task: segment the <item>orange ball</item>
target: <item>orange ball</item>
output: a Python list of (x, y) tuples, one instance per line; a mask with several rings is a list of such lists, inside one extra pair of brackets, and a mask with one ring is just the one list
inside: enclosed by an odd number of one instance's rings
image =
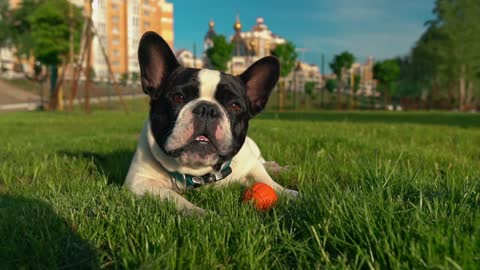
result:
[(269, 209), (276, 203), (278, 198), (274, 190), (268, 185), (261, 183), (255, 183), (249, 188), (244, 192), (243, 201), (249, 201), (253, 199), (255, 203), (256, 208), (259, 210), (265, 211)]

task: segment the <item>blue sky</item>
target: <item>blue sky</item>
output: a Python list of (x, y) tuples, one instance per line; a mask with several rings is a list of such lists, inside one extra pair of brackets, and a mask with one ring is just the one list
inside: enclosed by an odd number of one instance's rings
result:
[(348, 50), (355, 54), (361, 63), (371, 54), (377, 60), (406, 54), (424, 30), (424, 23), (433, 17), (432, 12), (434, 0), (304, 0), (289, 0), (261, 1), (257, 0), (229, 1), (197, 0), (193, 1), (181, 0), (170, 0), (174, 5), (175, 49), (187, 48), (191, 50), (196, 41), (198, 55), (203, 49), (203, 38), (208, 28), (208, 22), (212, 17), (216, 24), (215, 29), (217, 33), (223, 34), (228, 37), (233, 34), (233, 24), (237, 13), (239, 14), (244, 30), (249, 29), (255, 24), (255, 19), (260, 16), (264, 18), (266, 23), (273, 32), (293, 42), (297, 47), (308, 48), (310, 52), (304, 53), (304, 61), (320, 65), (322, 52), (325, 53), (327, 72), (329, 62), (335, 54)]

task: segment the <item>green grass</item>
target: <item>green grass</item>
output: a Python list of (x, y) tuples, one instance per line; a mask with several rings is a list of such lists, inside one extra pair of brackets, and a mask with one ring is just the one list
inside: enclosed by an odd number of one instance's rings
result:
[(194, 203), (218, 213), (204, 218), (183, 216), (175, 211), (171, 205), (151, 197), (139, 198), (121, 187), (145, 117), (145, 112), (125, 113), (96, 110), (89, 118), (78, 112), (73, 114), (39, 113), (14, 113), (0, 116), (0, 269), (59, 268), (255, 269), (360, 268), (393, 269), (478, 269), (480, 256), (480, 114), (424, 113), (266, 113), (252, 123), (249, 133), (258, 143), (267, 159), (290, 165), (292, 170), (275, 178), (283, 185), (300, 189), (301, 196), (293, 202), (281, 197), (277, 207), (266, 213), (258, 212), (240, 201), (244, 189), (238, 186), (189, 192), (186, 196)]

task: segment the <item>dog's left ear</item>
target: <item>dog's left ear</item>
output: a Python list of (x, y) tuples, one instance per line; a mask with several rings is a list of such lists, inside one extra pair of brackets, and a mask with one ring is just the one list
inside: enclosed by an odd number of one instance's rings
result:
[(280, 64), (277, 58), (272, 56), (267, 56), (253, 63), (247, 70), (242, 73), (239, 77), (246, 85), (246, 92), (250, 105), (251, 116), (254, 116), (263, 110), (273, 89), (279, 78), (280, 70)]

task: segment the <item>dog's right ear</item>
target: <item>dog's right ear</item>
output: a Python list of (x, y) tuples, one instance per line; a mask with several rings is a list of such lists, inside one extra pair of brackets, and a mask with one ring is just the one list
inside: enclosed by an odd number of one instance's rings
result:
[(149, 31), (143, 35), (140, 41), (138, 51), (138, 58), (140, 67), (142, 88), (144, 92), (152, 98), (157, 98), (159, 95), (160, 89), (164, 82), (175, 69), (180, 66), (174, 54), (165, 40), (155, 32)]

